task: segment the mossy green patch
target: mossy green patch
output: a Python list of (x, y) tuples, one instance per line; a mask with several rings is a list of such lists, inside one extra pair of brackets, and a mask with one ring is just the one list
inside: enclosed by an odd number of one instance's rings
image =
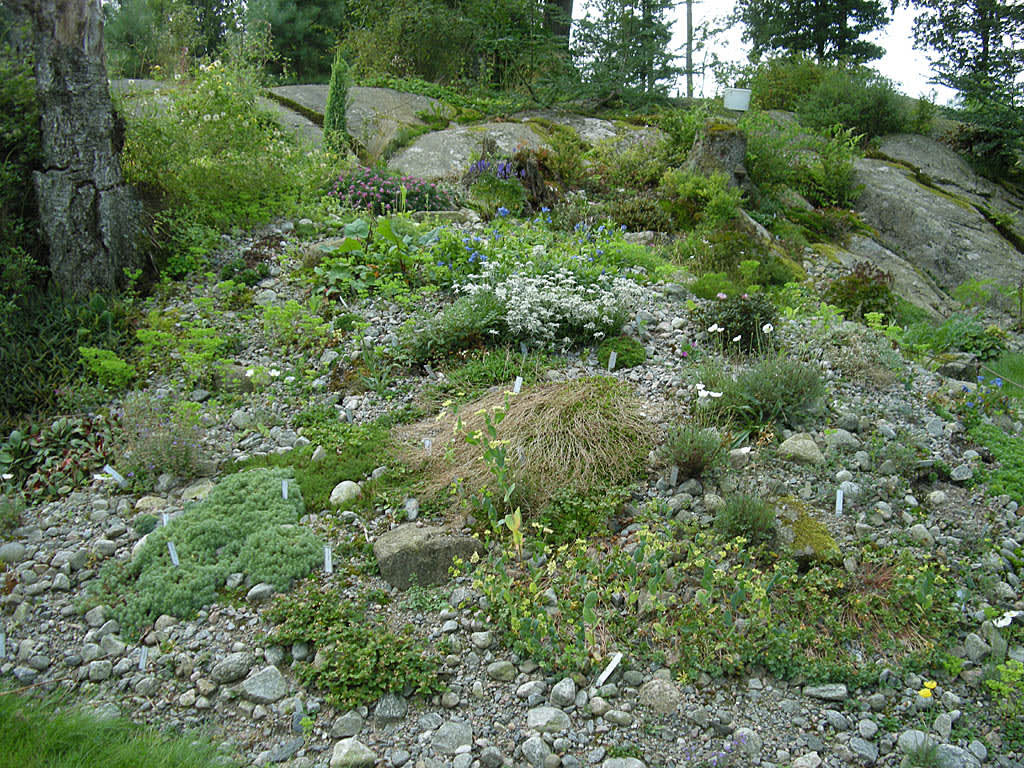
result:
[(605, 339), (598, 348), (597, 353), (598, 360), (603, 368), (608, 369), (612, 351), (616, 353), (616, 360), (610, 370), (617, 370), (636, 367), (645, 361), (647, 355), (645, 347), (635, 339), (623, 336)]
[[(302, 494), (290, 471), (262, 469), (232, 475), (221, 481), (204, 500), (186, 507), (182, 514), (149, 534), (131, 562), (114, 561), (104, 567), (89, 601), (107, 604), (129, 637), (163, 614), (187, 619), (203, 606), (214, 602), (229, 573), (244, 573), (252, 583), (269, 583), (279, 590), (286, 590), (294, 580), (308, 574), (318, 562), (323, 548), (311, 532), (297, 524), (304, 511)], [(169, 544), (173, 545), (179, 564), (173, 564)], [(287, 499), (283, 496), (283, 483), (288, 483)]]

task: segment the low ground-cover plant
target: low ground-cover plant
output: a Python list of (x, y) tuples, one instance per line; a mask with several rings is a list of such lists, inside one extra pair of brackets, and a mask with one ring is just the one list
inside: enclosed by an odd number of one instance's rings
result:
[(977, 316), (965, 313), (958, 313), (951, 316), (938, 325), (926, 320), (919, 321), (909, 325), (900, 333), (896, 334), (896, 340), (903, 346), (909, 349), (937, 354), (949, 351), (961, 351), (975, 354), (983, 361), (995, 360), (1006, 351), (1006, 334), (996, 326), (985, 326)]
[(543, 352), (533, 351), (524, 356), (521, 351), (510, 347), (500, 347), (469, 354), (463, 362), (453, 360), (444, 369), (445, 379), (438, 387), (444, 392), (474, 398), (490, 387), (502, 384), (510, 385), (518, 377), (523, 378), (523, 385), (528, 386), (537, 382), (545, 371), (555, 363), (555, 358)]
[(193, 734), (174, 735), (139, 726), (125, 719), (103, 717), (76, 706), (58, 694), (45, 700), (3, 690), (0, 696), (0, 751), (4, 765), (26, 768), (77, 768), (102, 765), (106, 768), (132, 768), (144, 764), (166, 768), (229, 768), (237, 764), (218, 751), (215, 745)]
[(1007, 494), (1019, 504), (1024, 504), (1024, 442), (1017, 436), (1009, 434), (994, 424), (978, 423), (969, 429), (969, 434), (973, 440), (989, 448), (998, 465), (981, 473), (990, 494), (995, 495)]
[(268, 638), (269, 643), (287, 646), (297, 642), (309, 642), (316, 650), (316, 663), (295, 663), (293, 669), (299, 680), (322, 691), (327, 702), (339, 710), (372, 703), (388, 692), (404, 695), (427, 696), (445, 689), (437, 673), (441, 660), (422, 641), (414, 637), (408, 627), (398, 635), (368, 616), (366, 611), (336, 589), (307, 582), (302, 588), (277, 600), (269, 611), (269, 618), (278, 625)]
[(892, 274), (878, 268), (868, 262), (858, 262), (847, 274), (833, 281), (825, 291), (824, 298), (830, 303), (838, 307), (851, 319), (862, 320), (868, 313), (879, 312), (889, 319), (894, 315), (896, 304), (896, 297), (892, 290), (894, 279)]
[[(599, 669), (609, 654), (627, 646), (635, 659), (670, 665), (684, 680), (704, 671), (712, 675), (741, 674), (753, 664), (785, 680), (872, 682), (884, 666), (918, 668), (924, 658), (957, 635), (959, 610), (954, 592), (940, 565), (926, 556), (864, 549), (854, 573), (830, 561), (814, 561), (809, 569), (790, 557), (762, 557), (763, 552), (691, 527), (669, 525), (642, 514), (630, 548), (612, 539), (592, 539), (545, 550), (548, 560), (542, 565), (493, 555), (476, 566), (474, 582), (491, 603), (490, 614), (514, 650), (536, 661), (553, 673)], [(537, 601), (536, 595), (553, 594), (557, 603)], [(792, 647), (804, 648), (804, 653), (792, 654)]]
[[(186, 619), (203, 606), (214, 602), (228, 575), (242, 572), (252, 584), (269, 583), (280, 591), (288, 589), (294, 580), (304, 577), (322, 560), (322, 546), (311, 532), (296, 525), (304, 510), (302, 493), (289, 471), (259, 469), (227, 476), (202, 500), (188, 507), (184, 513), (153, 531), (131, 561), (116, 560), (105, 565), (87, 601), (108, 605), (128, 636), (134, 636), (163, 613)], [(172, 562), (169, 545), (173, 545), (179, 564)], [(283, 497), (283, 483), (288, 483), (287, 499)]]
[[(598, 361), (603, 369), (616, 370), (636, 367), (644, 363), (647, 356), (646, 347), (634, 338), (623, 336), (606, 338), (599, 346), (596, 353)], [(614, 365), (610, 367), (611, 352), (615, 352), (616, 356)]]
[(358, 166), (342, 172), (334, 182), (330, 195), (338, 200), (344, 206), (376, 215), (414, 211), (449, 210), (455, 204), (452, 196), (435, 182), (430, 182), (411, 176), (393, 176), (381, 173), (369, 168)]

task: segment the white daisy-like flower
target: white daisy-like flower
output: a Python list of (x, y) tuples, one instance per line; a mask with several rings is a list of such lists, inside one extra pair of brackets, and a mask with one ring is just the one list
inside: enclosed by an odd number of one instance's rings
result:
[(771, 323), (767, 323), (762, 326), (762, 332), (766, 334), (772, 333), (774, 329), (773, 325)]
[(740, 335), (736, 335), (738, 336), (733, 337), (732, 341), (733, 343), (737, 343), (741, 340), (742, 336)]

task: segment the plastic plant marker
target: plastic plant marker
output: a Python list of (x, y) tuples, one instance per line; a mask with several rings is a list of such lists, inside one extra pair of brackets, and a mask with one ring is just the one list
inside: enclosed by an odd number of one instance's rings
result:
[(332, 551), (330, 545), (324, 545), (324, 570), (326, 574), (332, 574), (333, 572)]
[(145, 670), (148, 658), (148, 647), (142, 645), (141, 649), (139, 663), (137, 668), (141, 671)]
[(613, 350), (609, 353), (608, 366), (608, 372), (614, 371), (617, 360), (617, 352)]
[(513, 389), (513, 394), (519, 394), (521, 390), (523, 382), (523, 378), (521, 376), (517, 376), (514, 382)]
[(178, 567), (179, 565), (179, 561), (177, 552), (173, 542), (169, 541), (168, 540), (167, 544), (169, 552), (173, 566)]
[(840, 515), (843, 511), (844, 497), (843, 490), (840, 488), (836, 490), (835, 513), (836, 515)]

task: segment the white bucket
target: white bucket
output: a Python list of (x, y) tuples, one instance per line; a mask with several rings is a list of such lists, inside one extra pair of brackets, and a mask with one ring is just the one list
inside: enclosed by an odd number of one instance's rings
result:
[(723, 93), (723, 104), (726, 109), (738, 111), (747, 111), (749, 107), (751, 95), (751, 90), (742, 88), (732, 88), (726, 87)]

